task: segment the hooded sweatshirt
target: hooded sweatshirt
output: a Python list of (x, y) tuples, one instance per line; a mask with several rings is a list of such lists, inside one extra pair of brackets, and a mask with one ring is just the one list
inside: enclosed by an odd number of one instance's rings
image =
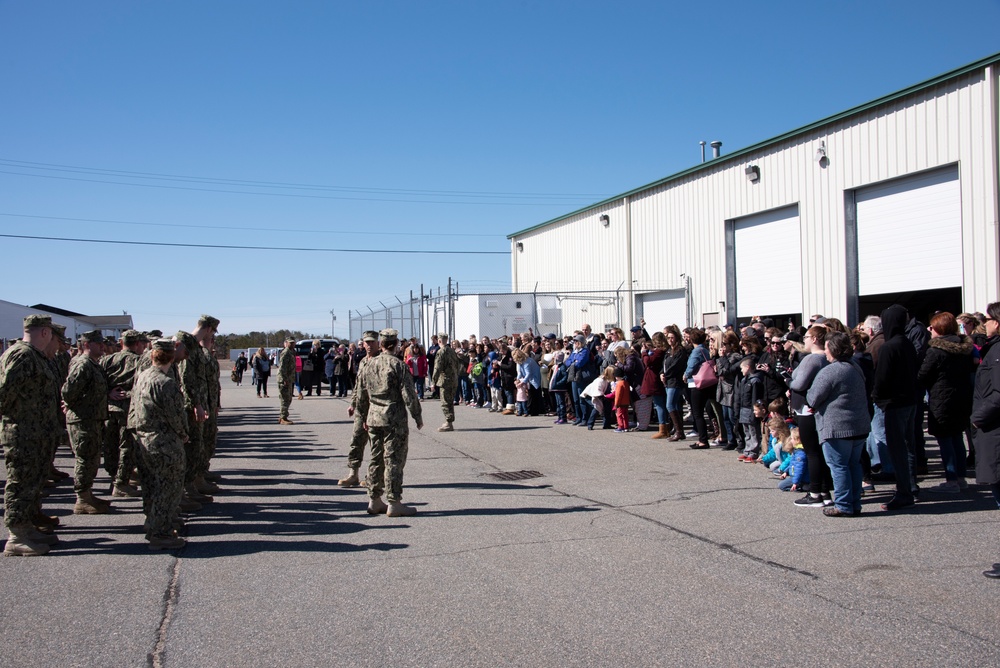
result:
[(884, 410), (915, 405), (917, 397), (917, 373), (919, 364), (916, 350), (905, 334), (908, 318), (906, 309), (899, 305), (892, 305), (882, 312), (881, 317), (885, 342), (879, 351), (879, 359), (876, 367), (872, 399), (874, 403)]

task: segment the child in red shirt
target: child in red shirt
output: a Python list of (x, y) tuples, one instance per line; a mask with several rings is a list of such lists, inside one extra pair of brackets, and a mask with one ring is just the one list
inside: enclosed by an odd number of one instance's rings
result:
[(624, 377), (624, 369), (620, 367), (616, 367), (614, 373), (615, 377), (614, 396), (613, 406), (616, 414), (618, 427), (616, 433), (628, 432), (628, 407), (630, 403), (630, 387)]

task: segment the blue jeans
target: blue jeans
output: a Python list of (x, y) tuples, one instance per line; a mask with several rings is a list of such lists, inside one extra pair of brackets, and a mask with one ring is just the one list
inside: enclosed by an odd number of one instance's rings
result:
[(954, 434), (936, 436), (939, 445), (942, 462), (944, 467), (946, 480), (951, 481), (966, 477), (966, 452), (963, 433), (959, 432)]
[(893, 468), (886, 444), (885, 427), (885, 418), (883, 410), (875, 404), (874, 411), (871, 423), (871, 430), (867, 439), (867, 448), (871, 461), (872, 466), (880, 465), (883, 473), (893, 473)]
[(903, 501), (912, 500), (914, 492), (917, 488), (914, 465), (915, 453), (915, 444), (913, 436), (916, 407), (912, 405), (885, 409), (886, 442), (895, 473), (896, 483), (896, 496)]
[(661, 395), (652, 395), (653, 406), (656, 413), (658, 424), (663, 425), (667, 423), (668, 418), (666, 404), (666, 394)]
[[(414, 381), (415, 388), (418, 398), (424, 398), (424, 393), (425, 377), (415, 376)], [(332, 386), (331, 388), (331, 395), (332, 393)], [(342, 393), (340, 396), (344, 396)]]
[(668, 388), (666, 390), (666, 397), (665, 401), (666, 405), (666, 409), (670, 412), (678, 412), (682, 410), (682, 390), (679, 388)]
[(581, 391), (585, 388), (583, 384), (575, 381), (571, 383), (571, 398), (574, 409), (575, 419), (575, 424), (586, 421), (588, 417), (588, 405), (585, 398), (580, 395)]
[(566, 420), (566, 395), (565, 391), (551, 391), (555, 398), (556, 406), (556, 416), (558, 420)]
[(738, 445), (738, 437), (736, 433), (734, 417), (732, 408), (729, 406), (722, 406), (723, 421), (724, 423), (726, 433), (728, 436), (728, 443), (733, 446)]
[(862, 470), (860, 462), (865, 439), (829, 439), (822, 444), (824, 457), (830, 469), (834, 485), (832, 497), (835, 505), (841, 512), (851, 514), (861, 512)]

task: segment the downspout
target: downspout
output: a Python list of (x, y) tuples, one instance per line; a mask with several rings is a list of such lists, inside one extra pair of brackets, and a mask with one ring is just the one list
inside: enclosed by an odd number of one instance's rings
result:
[(623, 199), (623, 205), (625, 210), (626, 232), (626, 249), (628, 294), (628, 305), (627, 309), (628, 319), (628, 327), (630, 327), (635, 323), (634, 310), (634, 296), (632, 240), (630, 200), (626, 195)]
[[(992, 222), (990, 229), (992, 236), (990, 240), (991, 257), (994, 264), (992, 268), (994, 281), (992, 294), (984, 296), (986, 302), (996, 301), (1000, 296), (1000, 261), (997, 256), (1000, 251), (1000, 196), (1000, 150), (1000, 138), (997, 133), (1000, 129), (1000, 110), (998, 110), (998, 98), (997, 81), (998, 73), (996, 64), (991, 64), (986, 71), (987, 92), (990, 102), (989, 148), (991, 153), (990, 168), (994, 170), (992, 177)], [(974, 297), (971, 301), (966, 294), (966, 309), (975, 306), (977, 301)]]

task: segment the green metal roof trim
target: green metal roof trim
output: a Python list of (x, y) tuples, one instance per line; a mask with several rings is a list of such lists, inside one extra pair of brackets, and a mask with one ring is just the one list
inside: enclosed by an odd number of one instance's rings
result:
[(809, 132), (879, 106), (919, 92), (955, 78), (977, 71), (1000, 61), (1000, 52), (967, 65), (850, 109), (720, 157), (711, 159), (692, 167), (661, 179), (525, 229), (509, 234), (506, 238), (510, 239), (537, 230), (580, 214), (617, 201), (621, 199), (687, 176), (735, 159), (763, 148)]

